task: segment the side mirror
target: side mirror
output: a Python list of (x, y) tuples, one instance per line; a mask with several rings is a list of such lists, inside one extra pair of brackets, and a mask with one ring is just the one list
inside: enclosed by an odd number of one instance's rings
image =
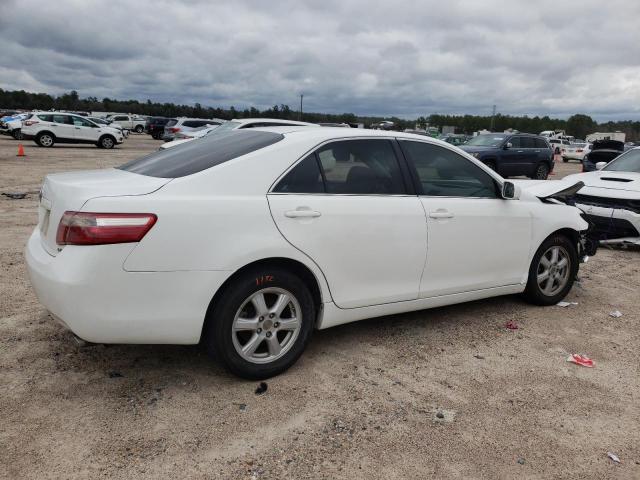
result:
[(502, 198), (509, 200), (519, 200), (521, 191), (520, 187), (516, 186), (513, 182), (505, 181), (502, 185)]
[(512, 143), (508, 142), (503, 146), (504, 150), (508, 150), (508, 149), (512, 148)]
[(596, 165), (596, 170), (602, 170), (607, 164), (607, 162), (597, 162)]

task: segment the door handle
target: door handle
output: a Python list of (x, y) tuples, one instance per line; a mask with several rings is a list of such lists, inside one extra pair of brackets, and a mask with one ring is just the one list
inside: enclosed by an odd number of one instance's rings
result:
[(447, 210), (442, 209), (438, 209), (438, 210), (430, 212), (429, 215), (430, 218), (441, 219), (449, 218), (453, 218), (454, 217), (453, 213), (452, 213)]
[(523, 150), (518, 150), (517, 153), (524, 153)]
[(288, 218), (315, 218), (321, 216), (321, 212), (312, 210), (308, 208), (299, 208), (295, 210), (286, 211), (284, 215)]

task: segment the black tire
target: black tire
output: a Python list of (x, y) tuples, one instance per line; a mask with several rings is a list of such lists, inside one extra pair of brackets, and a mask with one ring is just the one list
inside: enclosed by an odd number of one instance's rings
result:
[[(579, 259), (575, 244), (566, 235), (558, 234), (554, 234), (546, 239), (541, 245), (534, 256), (530, 267), (527, 285), (524, 294), (525, 299), (531, 303), (544, 306), (555, 305), (565, 297), (571, 289), (577, 274), (579, 267)], [(568, 279), (566, 285), (560, 290), (550, 295), (545, 294), (539, 284), (538, 279), (539, 270), (545, 268), (541, 263), (541, 259), (550, 248), (558, 246), (565, 250), (568, 255)]]
[(97, 146), (100, 148), (109, 149), (113, 149), (116, 144), (116, 142), (115, 138), (110, 135), (103, 135), (99, 140)]
[(43, 132), (37, 135), (35, 140), (37, 144), (41, 147), (49, 148), (53, 146), (55, 143), (55, 136), (52, 134), (48, 132)]
[(537, 165), (533, 175), (531, 178), (533, 179), (540, 180), (545, 180), (548, 178), (549, 172), (549, 167), (546, 163), (542, 162)]
[[(268, 378), (280, 374), (293, 365), (303, 352), (311, 338), (315, 323), (315, 305), (311, 294), (302, 280), (285, 269), (265, 266), (247, 271), (239, 275), (218, 297), (207, 313), (202, 339), (209, 353), (233, 374), (248, 379), (255, 380)], [(301, 323), (296, 337), (283, 355), (268, 363), (255, 363), (244, 358), (239, 354), (234, 343), (233, 323), (238, 312), (252, 295), (258, 292), (273, 288), (285, 290), (295, 298), (301, 310)], [(259, 348), (267, 348), (266, 340), (259, 344)], [(254, 311), (253, 315), (260, 315)], [(266, 325), (266, 321), (260, 325)]]
[(134, 130), (135, 132), (139, 134), (143, 133), (144, 129), (145, 128), (141, 125), (137, 125)]
[(565, 157), (562, 157), (562, 160), (564, 163), (568, 163), (569, 159)]
[(23, 140), (23, 135), (21, 131), (21, 129), (14, 129), (11, 134), (14, 139), (17, 140)]

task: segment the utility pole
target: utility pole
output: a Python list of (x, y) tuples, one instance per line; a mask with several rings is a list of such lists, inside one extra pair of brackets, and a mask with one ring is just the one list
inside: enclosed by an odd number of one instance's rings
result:
[(303, 95), (301, 92), (300, 97), (300, 104), (299, 119), (297, 120), (302, 121), (303, 102)]
[(492, 113), (490, 129), (492, 132), (494, 129), (494, 123), (496, 112), (496, 105), (494, 104), (493, 106)]

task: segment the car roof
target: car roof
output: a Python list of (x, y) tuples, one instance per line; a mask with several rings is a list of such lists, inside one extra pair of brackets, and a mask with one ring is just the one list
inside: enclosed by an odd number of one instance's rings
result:
[(231, 121), (240, 123), (245, 124), (249, 123), (270, 122), (275, 122), (287, 124), (292, 125), (301, 125), (312, 126), (310, 125), (318, 126), (312, 123), (282, 119), (274, 118), (238, 118), (236, 119), (232, 119)]

